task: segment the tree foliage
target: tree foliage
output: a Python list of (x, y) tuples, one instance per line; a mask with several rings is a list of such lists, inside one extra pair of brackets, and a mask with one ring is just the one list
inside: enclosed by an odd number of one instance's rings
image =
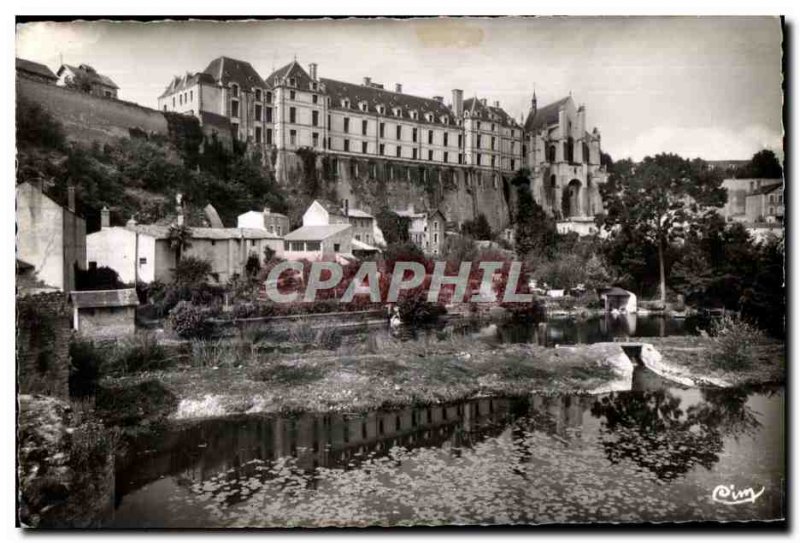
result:
[(735, 176), (739, 178), (760, 178), (779, 179), (783, 177), (783, 169), (777, 157), (773, 151), (765, 149), (753, 155), (749, 162), (736, 170)]
[(552, 257), (555, 253), (557, 241), (557, 233), (554, 219), (548, 216), (542, 207), (535, 202), (530, 188), (529, 173), (528, 169), (520, 169), (512, 180), (512, 184), (517, 187), (517, 205), (515, 238), (516, 242), (516, 252), (522, 258), (533, 254), (546, 258)]
[(465, 221), (462, 226), (462, 232), (466, 235), (478, 240), (488, 240), (492, 239), (492, 233), (491, 228), (486, 217), (482, 212), (472, 221)]
[(402, 217), (385, 206), (376, 215), (376, 221), (378, 226), (381, 230), (388, 245), (408, 243), (410, 239), (409, 234), (409, 229), (410, 219), (406, 217)]
[(646, 157), (641, 163), (625, 160), (614, 163), (608, 183), (600, 186), (606, 209), (603, 226), (615, 235), (622, 235), (643, 240), (654, 246), (658, 254), (661, 299), (666, 302), (666, 252), (670, 244), (685, 237), (687, 230), (698, 221), (716, 212), (715, 208), (723, 205), (726, 197), (725, 191), (721, 186), (721, 177), (702, 160), (687, 160), (673, 154), (660, 154), (653, 157)]

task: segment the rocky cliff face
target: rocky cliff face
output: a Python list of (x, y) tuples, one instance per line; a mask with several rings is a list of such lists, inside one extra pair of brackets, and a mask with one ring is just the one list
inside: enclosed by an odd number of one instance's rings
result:
[[(323, 156), (307, 151), (300, 152), (282, 151), (276, 162), (276, 173), (279, 183), (291, 190), (313, 178), (312, 185), (318, 189), (323, 197), (347, 200), (350, 208), (357, 208), (374, 213), (385, 206), (397, 211), (412, 207), (418, 211), (441, 209), (449, 222), (459, 225), (468, 220), (473, 220), (481, 213), (485, 215), (493, 231), (500, 231), (511, 223), (512, 191), (508, 181), (498, 174), (461, 167), (448, 167), (385, 159)], [(312, 165), (315, 171), (309, 176)]]

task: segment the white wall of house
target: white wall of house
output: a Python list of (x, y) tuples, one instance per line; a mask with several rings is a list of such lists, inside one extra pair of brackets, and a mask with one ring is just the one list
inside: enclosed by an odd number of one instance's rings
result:
[[(87, 248), (86, 261), (88, 266), (94, 263), (99, 267), (108, 267), (114, 269), (125, 283), (132, 284), (137, 280), (144, 282), (152, 282), (156, 277), (156, 238), (132, 231), (123, 227), (107, 227), (87, 236)], [(138, 265), (138, 278), (136, 268)]]

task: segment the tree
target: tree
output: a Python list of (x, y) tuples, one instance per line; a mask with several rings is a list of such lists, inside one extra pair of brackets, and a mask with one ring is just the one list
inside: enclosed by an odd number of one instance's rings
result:
[(783, 176), (783, 169), (778, 159), (773, 151), (765, 149), (754, 154), (748, 163), (739, 168), (735, 175), (740, 178), (758, 178), (781, 179)]
[(168, 244), (171, 250), (175, 251), (176, 259), (176, 272), (178, 268), (181, 260), (183, 251), (191, 246), (192, 230), (184, 224), (179, 225), (174, 224), (169, 227), (167, 236)]
[(408, 243), (410, 239), (408, 230), (410, 221), (407, 217), (402, 217), (392, 211), (388, 208), (384, 207), (377, 213), (376, 218), (377, 225), (381, 230), (388, 245)]
[(702, 160), (687, 160), (673, 154), (661, 154), (646, 158), (638, 164), (628, 159), (614, 163), (608, 183), (600, 186), (607, 213), (603, 219), (605, 228), (611, 232), (619, 228), (636, 237), (651, 243), (655, 246), (658, 256), (660, 296), (662, 303), (666, 303), (666, 252), (672, 243), (684, 237), (687, 229), (704, 217), (716, 212), (715, 208), (723, 206), (727, 194), (721, 186), (722, 179)]
[(515, 175), (511, 182), (517, 187), (517, 205), (515, 238), (516, 242), (516, 251), (519, 257), (525, 257), (534, 252), (548, 259), (554, 255), (557, 242), (557, 234), (554, 220), (534, 201), (530, 188), (529, 173), (528, 169), (520, 169)]
[(206, 282), (208, 276), (212, 270), (211, 264), (206, 260), (190, 256), (188, 256), (180, 260), (176, 268), (174, 283), (181, 286), (196, 287)]
[(486, 217), (482, 212), (472, 221), (465, 221), (462, 226), (463, 233), (477, 240), (488, 240), (492, 238), (492, 233), (491, 228)]
[(86, 93), (91, 93), (92, 89), (92, 79), (88, 73), (79, 69), (70, 77), (65, 78), (65, 86)]

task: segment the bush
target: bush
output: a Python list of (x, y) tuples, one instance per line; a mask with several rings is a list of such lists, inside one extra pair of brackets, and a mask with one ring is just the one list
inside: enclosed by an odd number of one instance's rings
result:
[(179, 285), (196, 286), (203, 284), (211, 273), (212, 269), (210, 262), (197, 258), (188, 256), (182, 258), (178, 263), (175, 270), (175, 283)]
[(71, 363), (69, 378), (69, 393), (71, 397), (79, 398), (94, 395), (96, 389), (96, 385), (103, 359), (100, 353), (92, 341), (78, 340), (70, 343), (69, 352)]
[(213, 316), (213, 311), (209, 308), (195, 305), (191, 302), (181, 301), (170, 311), (168, 318), (168, 323), (177, 335), (183, 338), (196, 338), (201, 339), (211, 337), (213, 330), (213, 326), (209, 319)]
[(147, 334), (145, 335), (139, 335), (129, 342), (123, 345), (114, 360), (111, 370), (118, 373), (132, 373), (165, 369), (169, 363), (169, 358), (166, 349), (158, 343), (152, 335)]
[(446, 309), (442, 303), (432, 303), (427, 301), (427, 291), (424, 289), (418, 289), (407, 293), (399, 300), (397, 305), (400, 318), (403, 323), (412, 324), (425, 324), (435, 322), (441, 316), (447, 313)]
[(711, 356), (713, 364), (718, 368), (728, 370), (746, 369), (751, 365), (753, 358), (753, 346), (763, 342), (765, 338), (764, 333), (757, 327), (739, 318), (734, 318), (726, 315), (711, 324), (710, 331), (712, 342)]

